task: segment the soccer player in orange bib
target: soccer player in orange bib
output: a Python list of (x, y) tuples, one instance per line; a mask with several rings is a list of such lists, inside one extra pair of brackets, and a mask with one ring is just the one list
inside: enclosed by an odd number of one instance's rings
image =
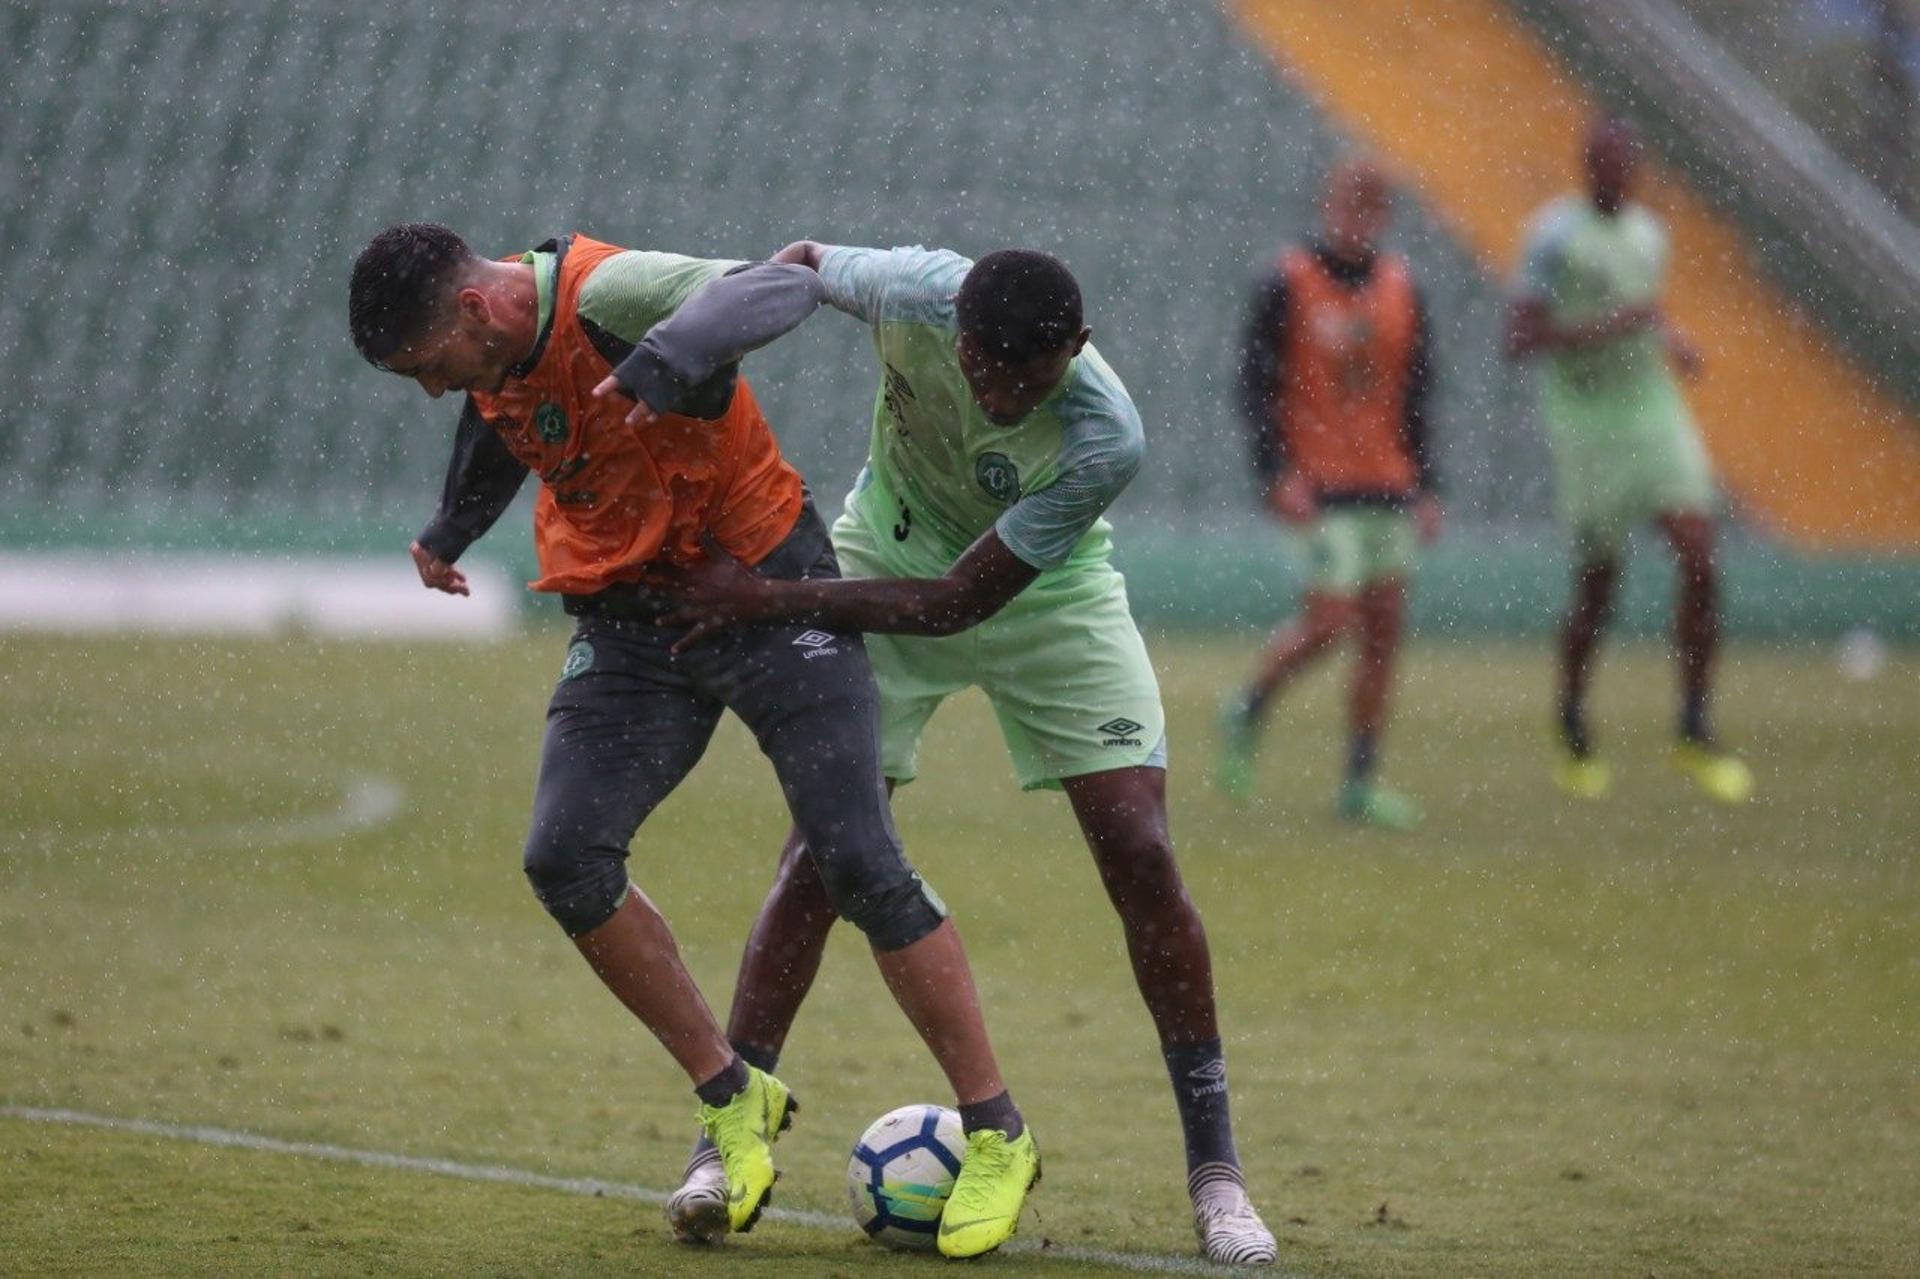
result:
[(1379, 747), (1417, 546), (1438, 536), (1441, 515), (1427, 443), (1428, 338), (1425, 311), (1406, 258), (1377, 248), (1389, 214), (1389, 187), (1376, 164), (1350, 158), (1328, 176), (1322, 237), (1307, 246), (1288, 249), (1261, 290), (1246, 336), (1242, 365), (1243, 409), (1254, 439), (1255, 461), (1270, 512), (1302, 535), (1309, 574), (1302, 613), (1275, 631), (1251, 681), (1225, 711), (1218, 783), (1233, 798), (1249, 793), (1260, 725), (1276, 694), (1349, 635), (1358, 647), (1350, 694), (1348, 759), (1335, 810), (1349, 820), (1401, 830), (1417, 825), (1421, 811), (1413, 800), (1378, 783)]
[[(682, 1236), (707, 1242), (754, 1225), (774, 1185), (772, 1144), (795, 1108), (787, 1086), (733, 1049), (683, 964), (666, 921), (628, 875), (626, 847), (643, 821), (699, 760), (724, 709), (741, 717), (770, 761), (836, 910), (863, 930), (889, 988), (948, 1076), (970, 1139), (959, 1180), (982, 1182), (1003, 1211), (940, 1231), (941, 1251), (960, 1257), (988, 1252), (1010, 1236), (1038, 1167), (1032, 1139), (999, 1074), (959, 936), (939, 898), (903, 858), (878, 762), (877, 692), (861, 638), (793, 625), (746, 626), (684, 655), (670, 651), (684, 631), (659, 624), (663, 603), (643, 583), (651, 570), (698, 561), (706, 537), (767, 578), (837, 577), (836, 556), (797, 472), (785, 461), (737, 363), (770, 337), (733, 324), (724, 360), (691, 370), (666, 321), (687, 309), (737, 307), (787, 268), (625, 250), (575, 234), (501, 261), (485, 260), (446, 227), (414, 222), (381, 231), (355, 261), (348, 305), (353, 341), (370, 364), (415, 381), (432, 398), (461, 391), (465, 400), (439, 510), (410, 549), (424, 585), (456, 595), (469, 592), (457, 558), (501, 516), (530, 472), (541, 482), (534, 520), (542, 591), (557, 592), (577, 624), (550, 706), (524, 867), (535, 894), (610, 990), (659, 1040), (695, 1085), (703, 1130), (721, 1152), (727, 1193), (674, 1218)], [(659, 411), (639, 430), (624, 421), (637, 396)]]

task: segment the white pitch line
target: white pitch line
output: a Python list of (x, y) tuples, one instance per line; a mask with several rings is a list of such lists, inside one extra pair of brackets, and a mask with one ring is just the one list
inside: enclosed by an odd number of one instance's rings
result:
[[(615, 1198), (664, 1205), (669, 1193), (637, 1185), (586, 1178), (559, 1177), (501, 1165), (489, 1165), (308, 1142), (295, 1142), (220, 1127), (180, 1125), (155, 1120), (98, 1115), (77, 1110), (0, 1105), (0, 1117), (27, 1122), (96, 1128), (208, 1145), (436, 1175), (472, 1181), (514, 1185), (590, 1197)], [(1024, 1256), (1097, 1264), (1140, 1273), (1199, 1275), (1244, 1275), (1246, 1271), (1189, 1258), (1124, 1252), (1067, 1245), (1015, 1242), (1003, 1251)], [(854, 1227), (843, 1217), (809, 1211), (767, 1208), (765, 1219), (809, 1229), (851, 1233)]]
[(378, 774), (344, 770), (333, 776), (341, 797), (335, 806), (322, 812), (279, 818), (185, 826), (143, 826), (72, 833), (56, 827), (12, 833), (4, 838), (42, 850), (125, 842), (162, 840), (176, 844), (224, 847), (269, 847), (301, 842), (329, 842), (384, 825), (399, 816), (406, 808), (406, 791), (396, 781)]

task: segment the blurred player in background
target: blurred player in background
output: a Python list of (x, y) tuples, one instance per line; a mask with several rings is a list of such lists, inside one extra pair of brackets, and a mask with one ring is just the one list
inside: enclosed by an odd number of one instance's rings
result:
[(1347, 758), (1335, 810), (1345, 819), (1395, 829), (1412, 828), (1421, 818), (1417, 803), (1379, 783), (1380, 743), (1418, 545), (1436, 539), (1442, 518), (1428, 443), (1429, 337), (1425, 305), (1405, 257), (1378, 249), (1390, 212), (1389, 184), (1374, 162), (1354, 157), (1328, 175), (1321, 237), (1285, 251), (1259, 288), (1242, 347), (1242, 412), (1252, 435), (1255, 468), (1270, 514), (1303, 534), (1309, 566), (1301, 613), (1274, 631), (1253, 678), (1223, 715), (1223, 749), (1215, 780), (1234, 799), (1248, 795), (1262, 722), (1277, 694), (1350, 635), (1357, 649), (1350, 690)]
[[(1233, 1137), (1207, 936), (1175, 861), (1167, 821), (1165, 721), (1158, 684), (1111, 556), (1106, 509), (1136, 474), (1145, 444), (1132, 397), (1090, 343), (1078, 283), (1058, 259), (1032, 250), (1002, 250), (974, 262), (948, 251), (830, 246), (802, 240), (775, 256), (804, 270), (781, 281), (809, 311), (823, 302), (869, 325), (881, 366), (867, 463), (832, 534), (849, 579), (774, 583), (717, 557), (696, 571), (681, 615), (702, 633), (741, 622), (807, 622), (835, 631), (866, 631), (880, 687), (882, 767), (895, 785), (914, 778), (923, 726), (947, 696), (977, 685), (993, 705), (1022, 787), (1064, 790), (1120, 920), (1137, 982), (1157, 1031), (1183, 1129), (1193, 1223), (1205, 1256), (1220, 1263), (1263, 1264), (1275, 1259), (1275, 1241), (1248, 1199)], [(743, 1056), (773, 1062), (815, 976), (835, 912), (797, 831), (784, 850), (779, 875), (748, 940), (728, 1029)], [(679, 1197), (697, 1195), (710, 1173), (697, 1150)], [(764, 321), (743, 312), (734, 322), (759, 332)]]
[[(988, 1252), (1010, 1235), (1031, 1181), (992, 1148), (1034, 1145), (999, 1075), (959, 936), (940, 900), (905, 861), (886, 800), (876, 741), (877, 692), (861, 641), (777, 625), (742, 628), (696, 652), (675, 655), (660, 600), (639, 583), (652, 568), (699, 559), (703, 540), (770, 580), (837, 576), (834, 552), (796, 471), (784, 460), (737, 363), (758, 341), (736, 327), (699, 377), (688, 378), (663, 322), (706, 304), (731, 314), (740, 297), (779, 299), (778, 272), (814, 278), (799, 266), (730, 274), (745, 264), (632, 251), (570, 235), (504, 261), (482, 260), (450, 229), (415, 222), (380, 232), (356, 260), (348, 300), (353, 341), (370, 364), (415, 381), (432, 398), (463, 391), (465, 400), (439, 511), (410, 549), (424, 585), (453, 594), (468, 592), (455, 560), (492, 526), (533, 471), (543, 484), (534, 517), (542, 590), (558, 592), (578, 625), (550, 704), (524, 866), (534, 892), (609, 989), (661, 1041), (696, 1086), (704, 1135), (717, 1146), (722, 1192), (673, 1222), (677, 1233), (708, 1239), (751, 1228), (772, 1191), (772, 1143), (793, 1109), (788, 1088), (732, 1049), (682, 962), (666, 921), (627, 875), (628, 845), (642, 822), (698, 762), (725, 708), (743, 719), (774, 768), (826, 900), (864, 931), (889, 988), (941, 1065), (957, 1095), (970, 1142), (951, 1201), (989, 1205), (938, 1239), (949, 1256)], [(658, 409), (641, 431), (626, 422), (634, 391)]]
[(1714, 493), (1709, 463), (1674, 375), (1698, 376), (1700, 355), (1671, 325), (1661, 302), (1669, 244), (1660, 220), (1632, 197), (1642, 151), (1637, 133), (1622, 120), (1601, 118), (1590, 127), (1583, 149), (1587, 191), (1558, 198), (1534, 216), (1509, 317), (1509, 355), (1537, 361), (1542, 418), (1554, 456), (1557, 506), (1575, 542), (1573, 598), (1562, 637), (1555, 779), (1570, 795), (1598, 799), (1610, 790), (1611, 772), (1596, 751), (1585, 708), (1596, 650), (1611, 613), (1625, 539), (1630, 529), (1651, 524), (1663, 533), (1675, 556), (1679, 579), (1675, 626), (1681, 694), (1673, 763), (1707, 795), (1727, 803), (1744, 801), (1753, 787), (1746, 764), (1715, 745), (1709, 705), (1719, 620), (1712, 512)]

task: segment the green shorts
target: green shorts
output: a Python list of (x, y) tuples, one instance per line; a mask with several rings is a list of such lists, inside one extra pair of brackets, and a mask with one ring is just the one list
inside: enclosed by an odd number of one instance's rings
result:
[[(864, 638), (881, 695), (881, 766), (886, 777), (905, 784), (918, 774), (918, 743), (928, 719), (946, 696), (977, 685), (992, 704), (1022, 789), (1057, 788), (1063, 779), (1132, 766), (1166, 767), (1165, 720), (1157, 681), (1142, 638), (1130, 613), (1122, 575), (1105, 563), (1043, 575), (993, 617), (966, 632), (945, 637), (869, 634)], [(883, 541), (857, 516), (843, 515), (832, 530), (842, 572), (847, 577), (906, 576), (887, 559)]]
[(1615, 432), (1551, 431), (1557, 509), (1562, 521), (1574, 537), (1576, 555), (1582, 562), (1616, 555), (1628, 532), (1666, 514), (1710, 514), (1714, 501), (1714, 486), (1707, 454), (1690, 424), (1677, 423)]
[(1417, 537), (1411, 515), (1402, 509), (1364, 508), (1337, 508), (1321, 513), (1310, 530), (1300, 536), (1307, 563), (1307, 589), (1341, 598), (1352, 598), (1367, 584), (1394, 578), (1408, 579), (1417, 564)]

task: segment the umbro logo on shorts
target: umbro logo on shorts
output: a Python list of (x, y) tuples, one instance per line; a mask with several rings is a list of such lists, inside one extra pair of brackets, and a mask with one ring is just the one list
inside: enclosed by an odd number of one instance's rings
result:
[(839, 650), (835, 646), (836, 636), (819, 630), (809, 629), (796, 636), (792, 643), (807, 650), (802, 656), (806, 659), (837, 654)]
[(1102, 742), (1102, 746), (1119, 746), (1138, 747), (1144, 743), (1135, 735), (1145, 726), (1126, 717), (1117, 717), (1098, 726), (1096, 731), (1106, 735)]

